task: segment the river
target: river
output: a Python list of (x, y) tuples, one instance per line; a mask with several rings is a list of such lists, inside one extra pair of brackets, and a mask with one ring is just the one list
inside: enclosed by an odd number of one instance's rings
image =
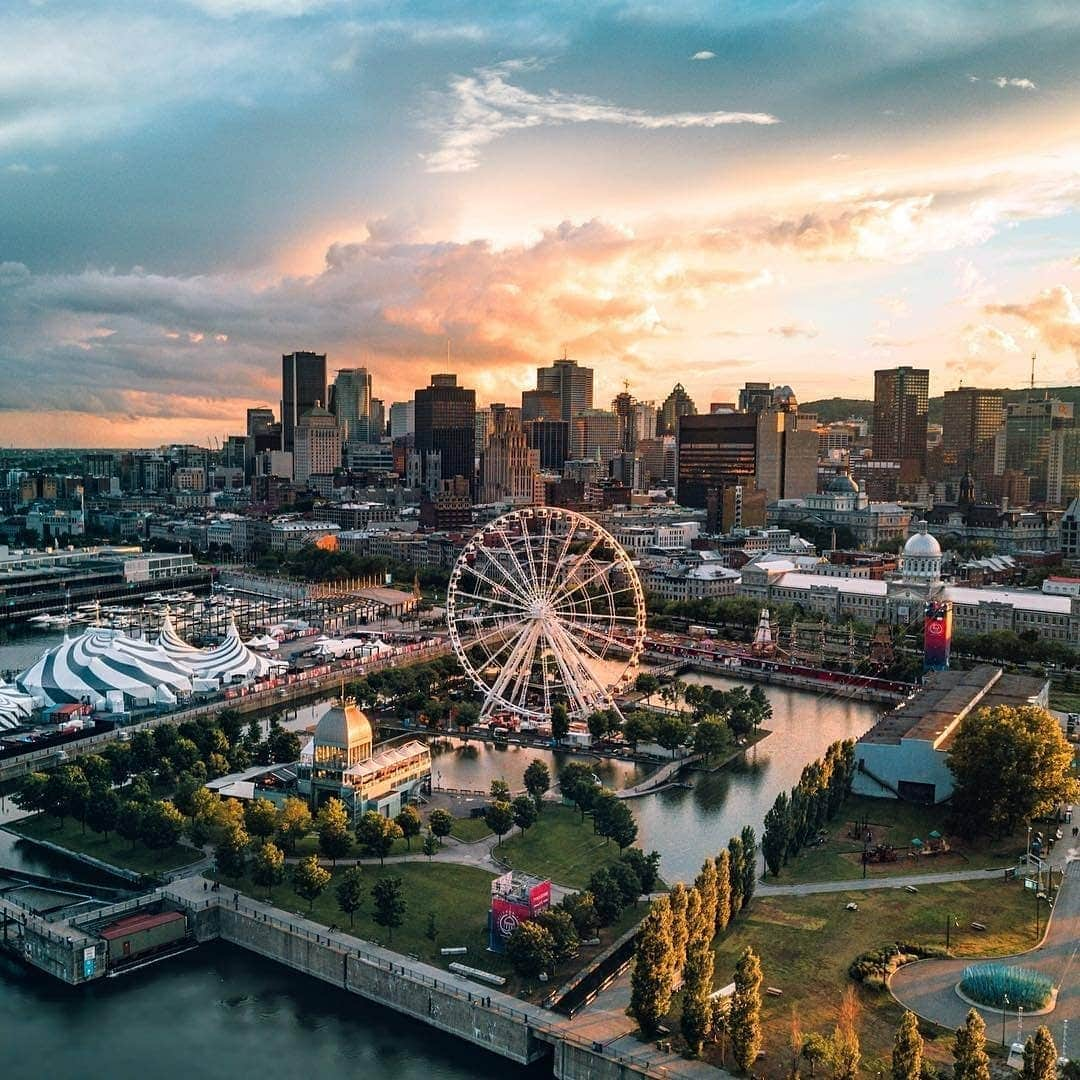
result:
[[(121, 1080), (144, 1076), (151, 1061), (158, 1080), (185, 1080), (193, 1074), (234, 1079), (257, 1070), (263, 1080), (310, 1074), (330, 1077), (361, 1073), (371, 1080), (448, 1080), (525, 1075), (525, 1071), (424, 1028), (420, 1038), (415, 1024), (245, 952), (217, 944), (126, 977), (75, 992), (0, 959), (0, 1027), (6, 1047), (4, 1075), (11, 1080), (70, 1080), (90, 1074)], [(639, 845), (662, 852), (662, 872), (669, 881), (692, 878), (702, 863), (747, 823), (758, 829), (777, 792), (795, 784), (804, 764), (820, 755), (833, 740), (861, 735), (875, 721), (879, 708), (862, 701), (780, 688), (766, 688), (773, 710), (769, 737), (739, 761), (716, 773), (693, 772), (691, 790), (673, 789), (630, 801), (640, 829)], [(518, 788), (524, 768), (536, 756), (556, 771), (563, 754), (474, 743), (437, 753), (434, 769), (442, 786), (483, 790), (498, 776)], [(20, 865), (39, 872), (84, 873), (0, 835), (0, 865)], [(606, 761), (597, 770), (610, 787), (628, 787), (643, 775), (637, 765)], [(26, 642), (19, 642), (17, 660), (8, 645), (0, 646), (0, 670), (28, 663)], [(686, 681), (731, 687), (732, 680), (691, 674)], [(326, 705), (296, 715), (295, 722), (311, 723)]]

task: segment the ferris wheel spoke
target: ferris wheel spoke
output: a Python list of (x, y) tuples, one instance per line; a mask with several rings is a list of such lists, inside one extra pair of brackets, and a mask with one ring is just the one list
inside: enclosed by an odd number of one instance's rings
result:
[(520, 575), (520, 566), (518, 566), (518, 575), (516, 576), (483, 544), (479, 544), (475, 550), (483, 553), (489, 564), (493, 566), (502, 577), (504, 584), (501, 584), (479, 569), (475, 562), (471, 571), (497, 591), (504, 589), (519, 597), (523, 595), (523, 581)]
[[(596, 641), (601, 642), (609, 648), (620, 644), (612, 635), (598, 630), (593, 626), (576, 622), (566, 622), (565, 625), (573, 634), (582, 634), (591, 638)], [(596, 659), (602, 659), (600, 656)]]
[(568, 654), (564, 650), (564, 645), (559, 636), (549, 629), (545, 631), (551, 651), (562, 678), (563, 689), (569, 700), (571, 713), (578, 714), (588, 710), (588, 703), (580, 688), (580, 680), (577, 673), (571, 666), (567, 658)]
[[(596, 701), (604, 699), (607, 695), (593, 671), (581, 655), (582, 644), (573, 640), (562, 626), (555, 625), (555, 637), (561, 640), (556, 655), (562, 657), (574, 674), (574, 683), (577, 695), (581, 703), (581, 710), (586, 711), (590, 710)], [(593, 688), (593, 693), (589, 693), (589, 688)]]
[(516, 613), (524, 614), (526, 610), (525, 605), (519, 601), (508, 600), (465, 591), (459, 589), (455, 591), (457, 597), (462, 597), (476, 601), (481, 604), (493, 604), (501, 607), (510, 609)]
[(562, 598), (571, 596), (580, 591), (606, 575), (613, 573), (616, 568), (617, 563), (607, 563), (602, 565), (589, 577), (566, 588), (552, 598), (552, 603), (558, 603)]
[(501, 625), (477, 634), (468, 639), (462, 639), (462, 643), (465, 648), (471, 648), (484, 645), (488, 642), (502, 635), (512, 634), (514, 627), (513, 625)]
[(530, 535), (526, 526), (523, 532), (525, 554), (529, 572), (529, 579), (533, 595), (538, 597), (541, 587), (540, 578), (538, 574), (534, 550)]
[(535, 636), (536, 623), (530, 623), (515, 637), (513, 646), (491, 689), (491, 697), (506, 701), (505, 692), (508, 685), (519, 673), (522, 660), (532, 654), (532, 642)]

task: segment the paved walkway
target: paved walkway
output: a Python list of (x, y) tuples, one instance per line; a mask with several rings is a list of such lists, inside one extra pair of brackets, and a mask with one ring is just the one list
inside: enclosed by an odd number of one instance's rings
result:
[(934, 873), (925, 873), (861, 879), (840, 880), (779, 885), (759, 883), (754, 891), (756, 896), (802, 896), (825, 893), (850, 892), (929, 885), (959, 881), (982, 880), (1002, 880), (1005, 868), (987, 870), (959, 870)]
[[(1074, 1038), (1080, 1029), (1080, 989), (1076, 986), (1077, 960), (1080, 944), (1080, 862), (1072, 861), (1067, 864), (1064, 882), (1058, 893), (1043, 942), (1033, 950), (1015, 957), (1016, 962), (1039, 971), (1051, 978), (1058, 991), (1056, 1006), (1051, 1013), (1038, 1017), (1025, 1017), (1023, 1027), (1024, 1039), (1043, 1023), (1049, 1028), (1057, 1044), (1061, 1047), (1065, 1021), (1072, 1023)], [(925, 960), (899, 968), (890, 978), (890, 989), (899, 1002), (922, 1017), (953, 1029), (961, 1025), (971, 1006), (960, 999), (954, 990), (965, 968), (974, 961), (966, 960)], [(980, 1007), (979, 1011), (986, 1022), (988, 1038), (1002, 1040), (1002, 1015), (1000, 1011)], [(1010, 1010), (1006, 1018), (1005, 1041), (1012, 1042), (1017, 1038), (1017, 1015)]]

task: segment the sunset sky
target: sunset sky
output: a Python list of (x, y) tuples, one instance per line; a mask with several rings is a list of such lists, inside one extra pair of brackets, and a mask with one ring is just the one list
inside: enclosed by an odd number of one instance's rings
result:
[(904, 363), (930, 367), (933, 395), (958, 385), (1024, 385), (1036, 350), (1038, 384), (1080, 383), (1080, 3), (666, 1), (639, 3), (395, 3), (390, 0), (7, 0), (0, 8), (0, 429), (4, 445), (152, 445), (241, 431), (247, 405), (279, 403), (280, 353), (300, 348), (328, 352), (330, 369), (366, 364), (384, 401), (402, 400), (448, 364), (483, 402), (518, 399), (539, 366), (566, 352), (597, 370), (596, 404), (605, 405), (626, 380), (637, 397), (660, 399), (680, 380), (699, 404), (730, 399), (747, 378), (791, 384), (799, 398), (872, 395), (872, 369)]

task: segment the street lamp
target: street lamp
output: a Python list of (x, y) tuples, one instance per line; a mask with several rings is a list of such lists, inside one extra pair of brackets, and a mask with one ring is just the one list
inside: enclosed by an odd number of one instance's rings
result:
[(1002, 1020), (1002, 1025), (1001, 1044), (1004, 1049), (1006, 1043), (1006, 1020), (1007, 1008), (1009, 1004), (1009, 999), (1007, 993), (1003, 995)]
[(955, 914), (947, 914), (945, 921), (946, 952), (948, 952), (950, 948), (950, 930), (952, 925), (959, 926), (958, 920), (959, 916)]
[(1042, 891), (1036, 890), (1035, 896), (1036, 900), (1036, 942), (1038, 942), (1040, 935), (1040, 905), (1042, 900), (1046, 899), (1046, 894)]

